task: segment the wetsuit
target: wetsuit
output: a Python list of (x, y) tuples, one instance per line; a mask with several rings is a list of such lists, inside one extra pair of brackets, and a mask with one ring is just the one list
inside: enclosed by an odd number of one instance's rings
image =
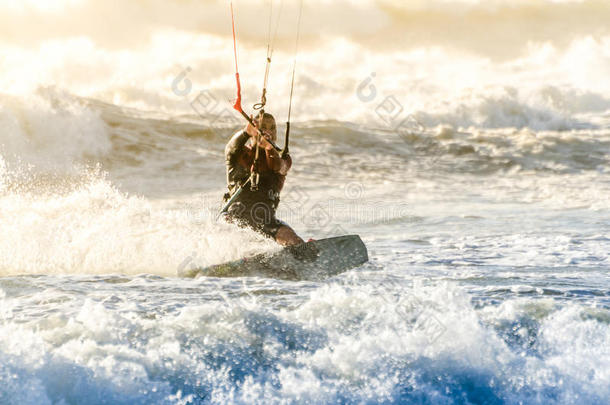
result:
[[(274, 239), (280, 227), (286, 224), (276, 218), (275, 214), (279, 201), (279, 196), (285, 180), (285, 176), (269, 167), (266, 160), (266, 151), (261, 147), (257, 164), (257, 170), (259, 174), (258, 190), (252, 191), (249, 184), (244, 187), (240, 195), (228, 210), (226, 217), (230, 222), (236, 222), (242, 226), (247, 226), (265, 235)], [(225, 149), (225, 160), (227, 171), (227, 181), (229, 192), (224, 195), (225, 203), (250, 176), (250, 169), (255, 157), (255, 150), (246, 146), (250, 137), (244, 130), (235, 134), (228, 143)], [(289, 155), (286, 159), (290, 168), (291, 160)]]

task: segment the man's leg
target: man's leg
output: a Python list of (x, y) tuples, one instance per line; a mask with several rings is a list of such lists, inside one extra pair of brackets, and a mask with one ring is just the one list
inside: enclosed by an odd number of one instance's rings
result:
[(275, 239), (277, 243), (283, 246), (291, 246), (298, 245), (304, 243), (303, 239), (298, 236), (292, 228), (287, 225), (282, 225), (278, 230), (275, 236)]

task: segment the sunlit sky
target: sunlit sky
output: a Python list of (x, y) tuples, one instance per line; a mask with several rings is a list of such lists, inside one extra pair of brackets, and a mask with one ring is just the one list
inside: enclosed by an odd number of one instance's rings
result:
[[(394, 0), (306, 0), (304, 4), (303, 35), (305, 42), (312, 46), (336, 37), (346, 38), (376, 49), (400, 49), (441, 43), (499, 57), (510, 57), (523, 48), (528, 41), (549, 41), (563, 45), (581, 35), (606, 35), (610, 29), (610, 2), (603, 0), (431, 0), (422, 1)], [(130, 48), (147, 41), (157, 30), (168, 29), (225, 36), (229, 35), (229, 2), (208, 0), (189, 1), (135, 0), (122, 1), (94, 0), (0, 0), (0, 39), (4, 42), (21, 45), (34, 45), (49, 39), (82, 36), (88, 37), (101, 46), (113, 48)], [(242, 42), (254, 46), (265, 39), (269, 0), (236, 0), (234, 3)], [(281, 23), (279, 27), (280, 39), (287, 41), (294, 33), (298, 0), (287, 0), (283, 6)], [(279, 10), (280, 0), (274, 0), (275, 12)]]
[[(349, 116), (336, 108), (338, 96), (353, 95), (355, 87), (372, 72), (377, 72), (376, 83), (388, 93), (398, 94), (414, 109), (440, 108), (442, 100), (471, 97), (491, 88), (516, 87), (526, 90), (548, 85), (585, 91), (603, 89), (610, 70), (610, 2), (606, 0), (333, 0), (305, 0), (300, 43), (297, 97), (297, 112), (320, 111), (319, 117), (338, 116), (351, 119), (362, 114), (358, 106), (351, 107)], [(0, 84), (5, 92), (22, 94), (33, 92), (41, 86), (53, 86), (74, 94), (154, 109), (170, 110), (181, 103), (171, 98), (170, 83), (184, 68), (191, 67), (191, 78), (198, 88), (213, 89), (222, 98), (233, 92), (233, 66), (229, 1), (191, 0), (0, 0)], [(234, 0), (240, 62), (246, 98), (258, 92), (262, 79), (270, 2), (277, 17), (281, 0)], [(287, 80), (292, 62), (299, 0), (284, 0), (271, 76), (270, 94), (284, 99), (288, 90)]]

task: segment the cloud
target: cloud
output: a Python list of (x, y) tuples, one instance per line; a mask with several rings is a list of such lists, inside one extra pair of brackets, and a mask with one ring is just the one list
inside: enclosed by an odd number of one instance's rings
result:
[(377, 40), (377, 46), (388, 49), (399, 43), (405, 47), (438, 45), (462, 49), (496, 59), (509, 59), (519, 56), (530, 42), (547, 42), (559, 47), (565, 47), (577, 38), (587, 36), (601, 37), (610, 33), (610, 3), (602, 0), (576, 1), (523, 0), (515, 1), (486, 1), (482, 2), (466, 1), (435, 1), (416, 7), (410, 1), (404, 4), (391, 0), (380, 0), (379, 5), (392, 20), (390, 24), (374, 38), (357, 38), (358, 42), (367, 43), (370, 47)]
[[(599, 37), (610, 33), (610, 2), (603, 0), (564, 1), (554, 0), (460, 0), (359, 0), (310, 0), (305, 3), (302, 32), (303, 46), (313, 48), (334, 39), (340, 38), (355, 42), (370, 49), (396, 51), (432, 45), (457, 48), (494, 58), (515, 58), (530, 42), (549, 42), (557, 46), (565, 46), (576, 38), (589, 35)], [(20, 46), (36, 46), (47, 39), (71, 37), (88, 37), (102, 47), (128, 49), (145, 45), (156, 32), (169, 29), (228, 38), (231, 34), (228, 2), (216, 0), (184, 0), (169, 2), (162, 0), (49, 0), (45, 2), (26, 1), (22, 3), (0, 0), (0, 41)], [(268, 10), (268, 2), (260, 0), (235, 0), (235, 9), (240, 45), (262, 47), (266, 42)], [(298, 1), (285, 1), (278, 33), (278, 48), (289, 49), (293, 46), (298, 6)], [(275, 0), (275, 12), (279, 11), (279, 1)]]

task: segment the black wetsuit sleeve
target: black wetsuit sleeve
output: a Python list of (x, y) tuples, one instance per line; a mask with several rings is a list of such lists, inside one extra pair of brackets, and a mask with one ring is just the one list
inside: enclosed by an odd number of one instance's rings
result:
[(240, 131), (234, 135), (230, 140), (226, 146), (225, 151), (225, 160), (228, 167), (233, 167), (237, 164), (237, 160), (243, 148), (249, 139), (249, 135), (244, 131)]
[(237, 189), (240, 184), (249, 176), (249, 172), (247, 169), (240, 166), (239, 161), (240, 155), (244, 152), (244, 148), (250, 136), (244, 131), (240, 131), (232, 137), (226, 146), (225, 151), (225, 160), (227, 172), (227, 184), (229, 191), (224, 197), (226, 201)]

